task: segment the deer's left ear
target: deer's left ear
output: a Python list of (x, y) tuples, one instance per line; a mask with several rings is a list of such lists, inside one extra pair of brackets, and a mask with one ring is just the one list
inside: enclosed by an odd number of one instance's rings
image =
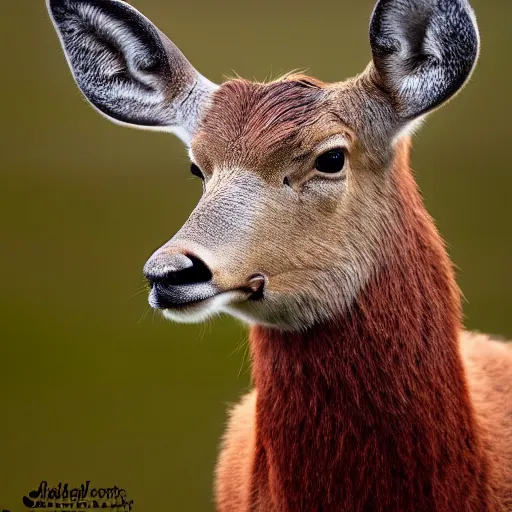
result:
[(407, 121), (412, 120), (434, 109), (449, 99), (465, 84), (472, 72), (479, 54), (479, 36), (475, 16), (467, 0), (379, 0), (373, 12), (370, 28), (370, 41), (372, 49), (374, 65), (378, 73), (379, 85), (384, 88), (391, 97), (398, 113), (402, 120)]

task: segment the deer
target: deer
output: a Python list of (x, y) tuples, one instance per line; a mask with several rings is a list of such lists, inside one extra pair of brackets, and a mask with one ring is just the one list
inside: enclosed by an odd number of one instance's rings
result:
[(149, 304), (176, 322), (202, 322), (221, 312), (242, 320), (250, 328), (252, 390), (231, 410), (216, 469), (214, 498), (219, 512), (500, 512), (512, 510), (512, 351), (507, 343), (463, 328), (460, 293), (445, 245), (426, 209), (410, 168), (411, 137), (425, 118), (453, 98), (469, 81), (479, 56), (480, 38), (475, 15), (467, 0), (378, 0), (371, 16), (369, 35), (372, 60), (360, 75), (342, 82), (328, 83), (297, 72), (263, 83), (233, 77), (218, 86), (199, 73), (159, 29), (133, 7), (120, 0), (45, 0), (74, 78), (89, 103), (105, 117), (122, 125), (175, 133), (184, 143), (191, 159), (191, 172), (202, 180), (203, 195), (183, 227), (150, 257), (143, 270), (150, 287)]

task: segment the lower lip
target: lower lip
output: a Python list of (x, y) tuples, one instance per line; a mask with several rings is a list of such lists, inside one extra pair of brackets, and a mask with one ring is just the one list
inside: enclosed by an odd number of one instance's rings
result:
[(242, 302), (251, 298), (252, 294), (246, 290), (231, 290), (225, 292), (219, 293), (203, 299), (182, 304), (170, 307), (162, 307), (156, 306), (152, 303), (150, 294), (150, 304), (153, 308), (161, 310), (165, 316), (165, 312), (174, 313), (190, 313), (202, 309), (211, 302), (216, 299), (224, 296), (231, 295), (224, 305), (232, 304), (238, 302)]
[(174, 306), (171, 307), (159, 308), (160, 309), (171, 311), (183, 311), (197, 308), (207, 303), (222, 294), (217, 294), (206, 298)]
[(176, 304), (168, 305), (162, 304), (158, 297), (157, 290), (156, 292), (155, 287), (153, 287), (149, 295), (148, 301), (151, 307), (155, 309), (162, 310), (177, 310), (175, 311), (184, 310), (202, 304), (211, 299), (219, 295), (217, 294), (207, 297), (193, 301), (180, 304)]

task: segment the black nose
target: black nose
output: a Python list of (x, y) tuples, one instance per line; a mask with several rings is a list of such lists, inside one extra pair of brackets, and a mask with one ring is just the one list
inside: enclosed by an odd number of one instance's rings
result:
[(200, 301), (215, 295), (216, 291), (212, 283), (212, 273), (206, 264), (199, 258), (192, 255), (176, 254), (160, 256), (150, 259), (144, 269), (145, 276), (152, 288), (150, 296), (150, 303), (153, 307), (162, 309), (183, 306), (191, 303)]
[(145, 275), (150, 285), (176, 286), (203, 283), (210, 281), (212, 277), (210, 270), (202, 260), (193, 256), (188, 256), (180, 254), (160, 258), (153, 263), (148, 262), (144, 270)]

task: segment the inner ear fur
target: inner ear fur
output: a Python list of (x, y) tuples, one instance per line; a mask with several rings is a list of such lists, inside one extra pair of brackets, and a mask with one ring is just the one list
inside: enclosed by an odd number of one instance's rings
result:
[(47, 0), (47, 5), (74, 77), (80, 89), (93, 106), (106, 116), (116, 121), (133, 125), (176, 131), (185, 139), (190, 139), (197, 128), (204, 105), (216, 87), (195, 70), (177, 47), (145, 17), (130, 5), (120, 0)]
[(479, 36), (475, 15), (467, 0), (379, 0), (376, 5), (370, 22), (370, 40), (373, 57), (373, 61), (380, 87), (384, 89), (392, 99), (394, 107), (402, 120), (409, 121), (429, 112), (448, 100), (463, 87), (473, 71), (479, 52)]

